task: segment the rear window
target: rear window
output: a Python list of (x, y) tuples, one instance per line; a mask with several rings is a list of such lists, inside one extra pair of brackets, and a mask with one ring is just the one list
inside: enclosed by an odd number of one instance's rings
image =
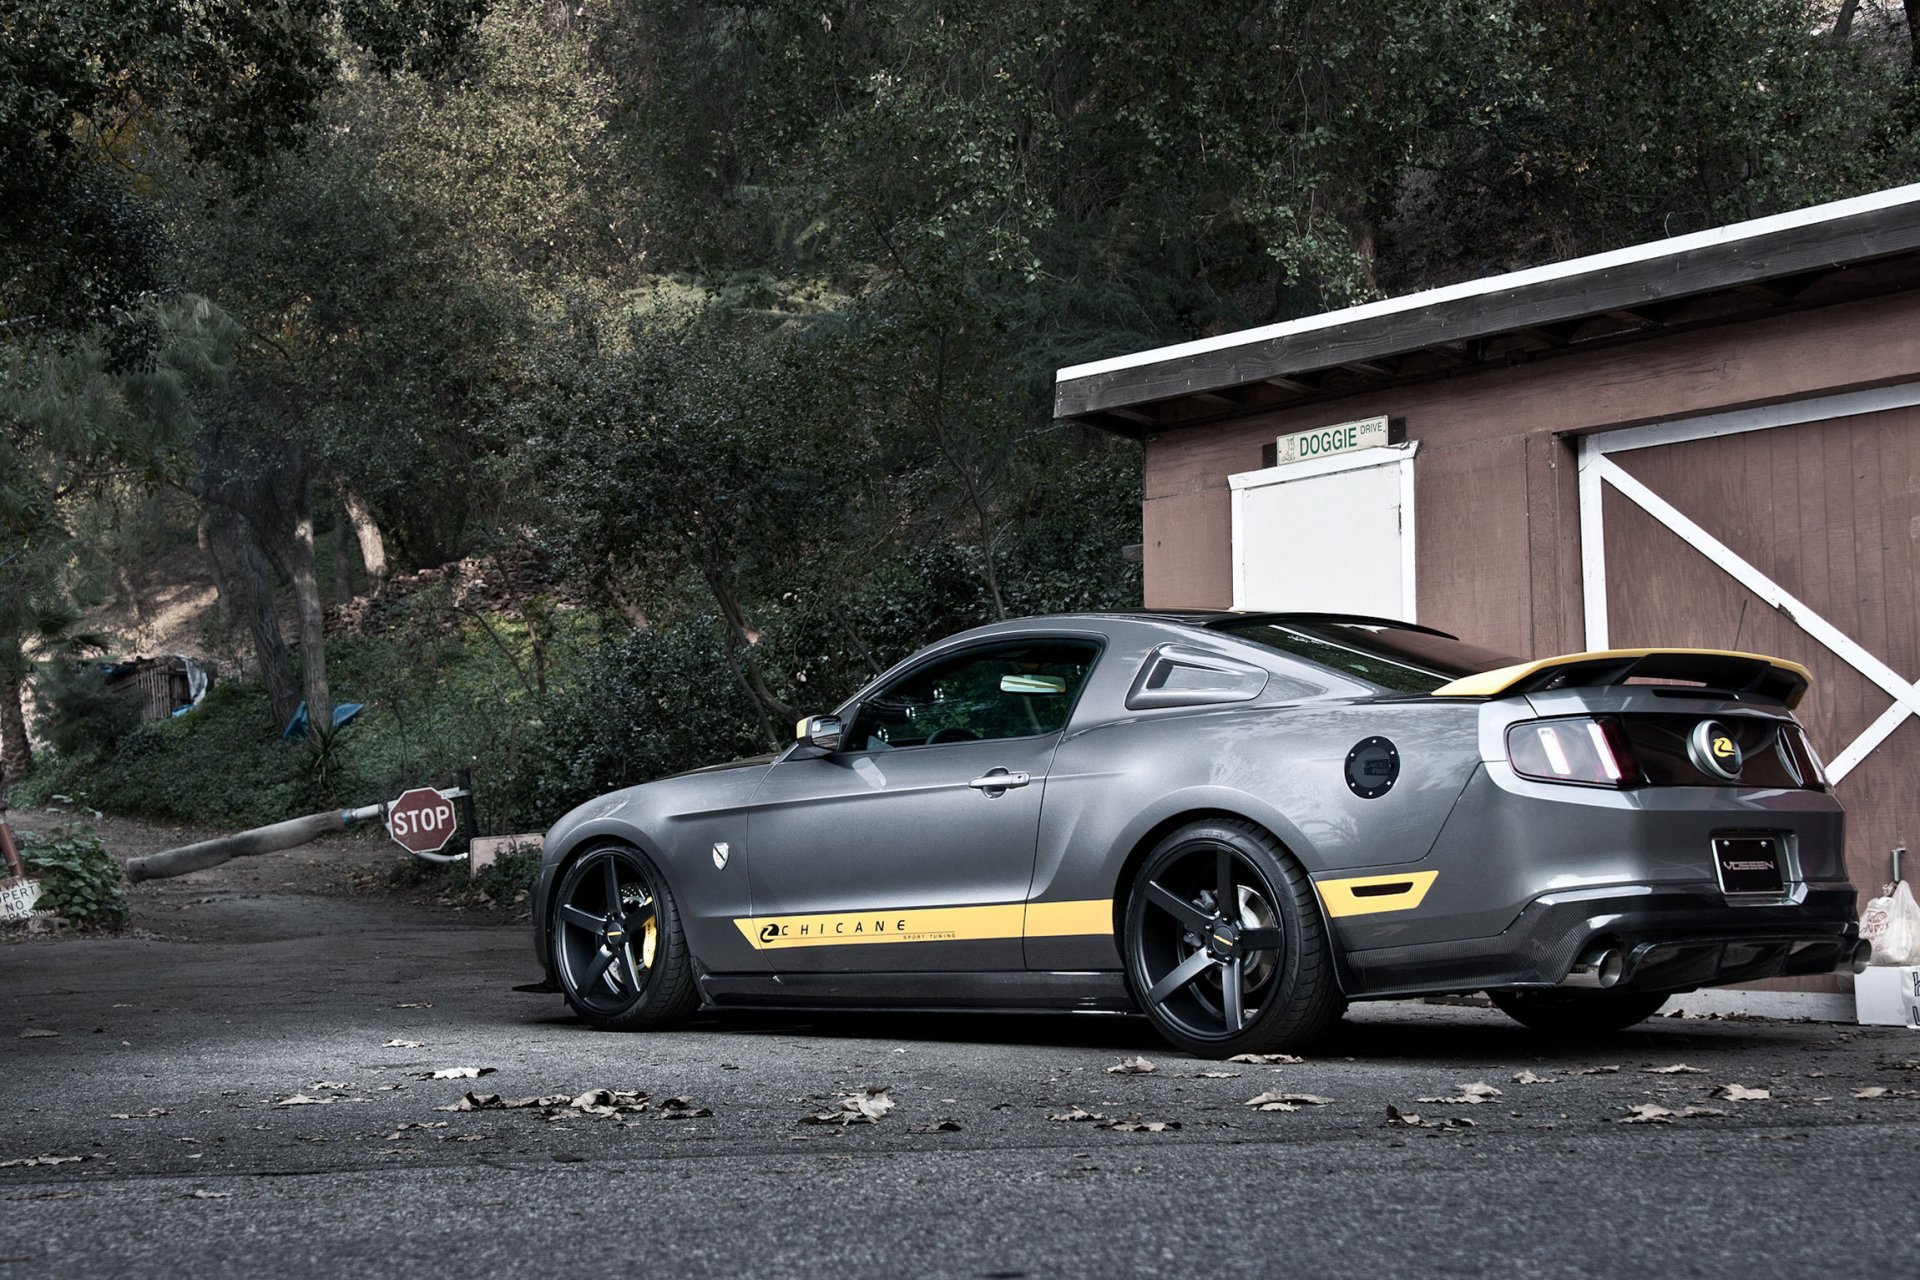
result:
[(1315, 619), (1246, 619), (1213, 624), (1212, 629), (1314, 663), (1395, 692), (1428, 693), (1456, 679), (1516, 663), (1521, 660), (1431, 632), (1387, 624)]

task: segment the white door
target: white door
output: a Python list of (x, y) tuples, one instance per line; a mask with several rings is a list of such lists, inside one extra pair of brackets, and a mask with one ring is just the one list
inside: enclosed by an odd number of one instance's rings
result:
[(1412, 460), (1416, 445), (1409, 443), (1231, 476), (1235, 608), (1253, 611), (1339, 612), (1408, 620), (1415, 618), (1414, 541), (1412, 522)]

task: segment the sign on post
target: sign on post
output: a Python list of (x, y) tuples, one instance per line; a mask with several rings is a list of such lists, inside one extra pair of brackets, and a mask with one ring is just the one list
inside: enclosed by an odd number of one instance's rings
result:
[(387, 816), (387, 829), (394, 840), (413, 854), (436, 853), (449, 841), (458, 825), (455, 804), (431, 787), (406, 790), (390, 807)]
[(1285, 465), (1336, 454), (1389, 445), (1390, 441), (1389, 419), (1384, 415), (1281, 436), (1276, 441), (1275, 465)]

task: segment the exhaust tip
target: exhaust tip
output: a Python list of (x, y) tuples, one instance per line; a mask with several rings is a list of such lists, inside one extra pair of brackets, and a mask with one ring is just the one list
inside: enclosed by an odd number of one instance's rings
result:
[(1573, 987), (1611, 989), (1621, 982), (1625, 972), (1625, 957), (1618, 948), (1604, 947), (1585, 954), (1576, 962), (1560, 985)]
[(1836, 972), (1859, 975), (1869, 966), (1872, 955), (1872, 943), (1865, 939), (1860, 939), (1856, 944), (1850, 957), (1837, 966)]

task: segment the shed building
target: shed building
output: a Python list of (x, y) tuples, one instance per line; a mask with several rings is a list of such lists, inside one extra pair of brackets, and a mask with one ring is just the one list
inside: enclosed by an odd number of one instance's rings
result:
[[(1866, 897), (1888, 878), (1889, 851), (1920, 833), (1920, 628), (1920, 184), (1739, 224), (1058, 371), (1055, 415), (1140, 440), (1144, 455), (1143, 564), (1146, 606), (1342, 610), (1417, 620), (1519, 657), (1652, 645), (1743, 649), (1789, 657), (1812, 669), (1814, 687), (1799, 709), (1850, 813), (1848, 868)], [(1839, 978), (1801, 980), (1802, 989), (1844, 991)]]

